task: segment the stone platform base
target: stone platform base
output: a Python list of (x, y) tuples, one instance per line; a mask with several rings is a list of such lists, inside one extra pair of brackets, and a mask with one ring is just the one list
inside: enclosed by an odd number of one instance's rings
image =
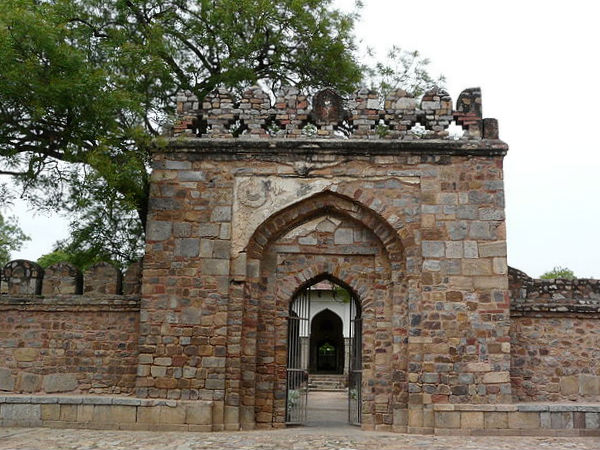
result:
[(600, 436), (600, 403), (587, 404), (563, 403), (521, 403), (516, 404), (481, 405), (469, 404), (437, 404), (433, 406), (433, 433), (441, 435), (534, 435), (557, 436)]
[(224, 429), (222, 404), (205, 401), (182, 401), (100, 396), (46, 396), (8, 395), (0, 397), (0, 426), (105, 429), (176, 431), (220, 431)]

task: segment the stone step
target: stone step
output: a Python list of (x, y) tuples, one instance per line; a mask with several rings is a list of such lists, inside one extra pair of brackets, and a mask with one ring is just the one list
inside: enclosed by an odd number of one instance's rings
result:
[(342, 391), (346, 390), (347, 384), (347, 376), (343, 375), (333, 374), (335, 375), (319, 374), (310, 374), (309, 377), (309, 389), (313, 391)]

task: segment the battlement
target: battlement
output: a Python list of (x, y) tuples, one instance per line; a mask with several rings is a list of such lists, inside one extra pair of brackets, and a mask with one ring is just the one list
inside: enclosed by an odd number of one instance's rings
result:
[(114, 296), (123, 295), (139, 295), (141, 291), (141, 261), (134, 263), (128, 267), (124, 274), (117, 267), (105, 262), (96, 263), (83, 273), (77, 268), (68, 262), (58, 262), (45, 269), (36, 263), (28, 260), (14, 260), (5, 265), (0, 276), (0, 293), (10, 297), (37, 296), (53, 297), (67, 295), (101, 296), (106, 295)]
[[(177, 98), (177, 119), (170, 133), (176, 137), (267, 139), (271, 138), (296, 139), (373, 139), (414, 141), (432, 139), (460, 140), (465, 141), (499, 140), (498, 121), (492, 118), (482, 118), (481, 88), (469, 88), (461, 92), (454, 108), (450, 95), (442, 88), (433, 88), (418, 99), (401, 89), (394, 90), (384, 97), (374, 90), (362, 89), (347, 97), (342, 96), (332, 89), (321, 90), (311, 97), (302, 93), (295, 87), (286, 87), (274, 93), (274, 101), (260, 87), (249, 87), (238, 100), (231, 92), (224, 89), (217, 89), (201, 101), (191, 92), (180, 93)], [(453, 122), (459, 131), (462, 126), (462, 134), (450, 132)]]

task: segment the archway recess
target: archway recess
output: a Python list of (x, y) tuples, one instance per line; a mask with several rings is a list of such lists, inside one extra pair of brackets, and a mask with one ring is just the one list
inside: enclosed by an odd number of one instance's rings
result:
[[(288, 382), (287, 378), (288, 344), (291, 337), (289, 323), (291, 317), (290, 304), (300, 292), (320, 281), (327, 279), (353, 293), (355, 311), (360, 310), (362, 341), (356, 351), (362, 355), (360, 370), (366, 368), (354, 392), (355, 397), (368, 382), (369, 396), (358, 400), (356, 409), (359, 418), (354, 423), (364, 419), (367, 429), (391, 419), (390, 397), (404, 388), (396, 385), (391, 373), (406, 370), (400, 366), (396, 367), (396, 361), (404, 361), (403, 357), (393, 359), (392, 321), (388, 319), (397, 304), (400, 315), (405, 315), (402, 299), (393, 300), (396, 292), (404, 295), (403, 291), (394, 288), (395, 280), (401, 279), (405, 264), (402, 243), (398, 232), (384, 219), (383, 215), (350, 198), (336, 192), (324, 191), (276, 212), (257, 228), (247, 246), (247, 273), (244, 296), (242, 347), (245, 353), (240, 370), (245, 374), (254, 374), (243, 379), (241, 397), (246, 411), (255, 417), (257, 428), (281, 427), (287, 422)], [(299, 375), (294, 385), (299, 387), (304, 377)], [(350, 359), (346, 358), (346, 374)]]

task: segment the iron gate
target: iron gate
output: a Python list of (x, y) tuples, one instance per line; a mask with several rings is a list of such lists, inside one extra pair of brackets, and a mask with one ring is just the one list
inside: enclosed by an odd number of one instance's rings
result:
[[(308, 369), (309, 365), (310, 319), (310, 291), (305, 288), (291, 303), (288, 318), (288, 353), (286, 375), (286, 424), (306, 424), (307, 414), (309, 385)], [(355, 425), (361, 425), (362, 385), (362, 323), (361, 308), (355, 298), (350, 298), (349, 350), (350, 358), (348, 366), (348, 422)]]
[(350, 334), (349, 339), (350, 351), (349, 372), (348, 395), (348, 405), (349, 423), (355, 425), (361, 425), (362, 385), (362, 319), (360, 307), (353, 297), (350, 301)]
[(286, 424), (305, 424), (307, 416), (308, 384), (308, 361), (309, 353), (303, 344), (303, 337), (310, 335), (310, 294), (308, 290), (304, 290), (291, 302), (288, 320), (288, 350), (287, 373), (286, 418)]

